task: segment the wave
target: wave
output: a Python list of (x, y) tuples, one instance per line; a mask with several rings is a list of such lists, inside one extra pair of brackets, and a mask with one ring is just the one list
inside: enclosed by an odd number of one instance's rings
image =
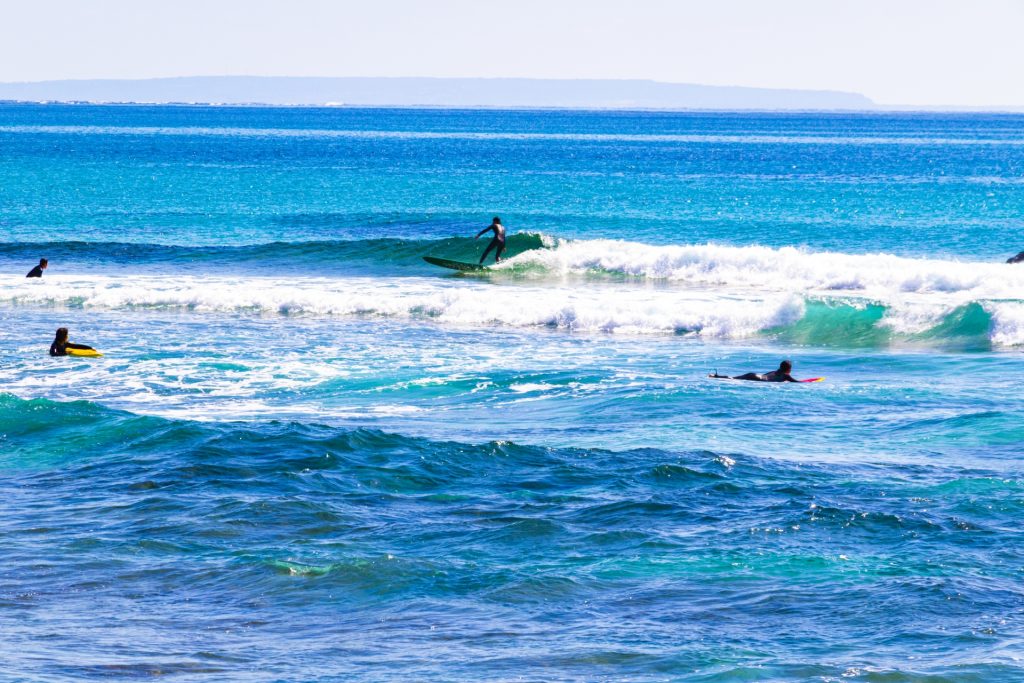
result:
[[(607, 239), (571, 240), (533, 232), (510, 234), (505, 261), (487, 272), (494, 280), (509, 276), (560, 279), (569, 276), (626, 281), (649, 281), (676, 285), (810, 294), (859, 296), (888, 302), (910, 295), (956, 295), (960, 304), (987, 299), (1019, 299), (1024, 289), (1024, 266), (1006, 263), (910, 258), (883, 253), (853, 254), (788, 247), (779, 248), (709, 244), (668, 246)], [(320, 241), (278, 242), (238, 246), (198, 246), (75, 241), (0, 243), (0, 259), (25, 264), (43, 256), (71, 268), (84, 262), (141, 268), (147, 264), (165, 265), (176, 270), (199, 269), (230, 273), (233, 266), (243, 266), (245, 271), (301, 273), (305, 275), (332, 274), (332, 265), (361, 264), (376, 266), (416, 267), (422, 272), (439, 272), (421, 260), (425, 254), (475, 262), (487, 242), (460, 237), (414, 240), (386, 238)]]
[(162, 276), (144, 275), (126, 280), (110, 276), (48, 277), (41, 281), (22, 280), (0, 286), (0, 302), (12, 305), (40, 305), (78, 308), (179, 310), (203, 313), (244, 313), (343, 317), (353, 315), (428, 319), (445, 323), (526, 327), (548, 327), (568, 330), (631, 333), (687, 333), (726, 338), (749, 336), (759, 330), (795, 322), (804, 312), (801, 298), (785, 295), (759, 300), (741, 299), (729, 300), (710, 294), (665, 290), (581, 288), (536, 286), (492, 286), (487, 283), (443, 278), (402, 278), (356, 277), (334, 278), (273, 278), (206, 276)]
[(111, 310), (151, 310), (238, 314), (332, 317), (362, 316), (421, 320), (447, 324), (479, 326), (542, 327), (578, 332), (686, 335), (712, 339), (775, 338), (798, 344), (844, 347), (877, 347), (903, 343), (973, 349), (1024, 345), (1024, 301), (881, 301), (857, 297), (815, 296), (791, 292), (751, 291), (735, 292), (673, 287), (610, 286), (605, 283), (525, 284), (518, 280), (503, 283), (476, 278), (426, 277), (280, 278), (178, 275), (133, 277), (129, 280), (108, 276), (48, 277), (39, 282), (21, 278), (0, 286), (0, 303), (8, 305)]
[[(536, 232), (510, 236), (512, 257), (477, 278), (453, 277), (421, 262), (425, 253), (472, 260), (482, 243), (461, 238), (415, 241), (386, 239), (262, 244), (240, 247), (192, 247), (74, 242), (44, 245), (0, 244), (0, 258), (44, 252), (59, 260), (107, 258), (120, 262), (169, 262), (171, 273), (134, 274), (131, 278), (54, 273), (37, 282), (15, 277), (0, 284), (0, 304), (79, 308), (181, 310), (199, 312), (326, 316), (375, 316), (433, 320), (441, 323), (555, 328), (572, 331), (641, 334), (677, 334), (723, 339), (763, 336), (818, 346), (877, 347), (898, 344), (920, 344), (975, 349), (1024, 345), (1024, 267), (1008, 264), (906, 258), (888, 254), (851, 254), (809, 251), (797, 248), (735, 247), (714, 244), (667, 246), (608, 240), (559, 240)], [(325, 267), (324, 263), (368, 263), (367, 275)], [(276, 277), (254, 276), (248, 267), (233, 274), (222, 263), (248, 263)], [(190, 275), (184, 264), (196, 264), (215, 275)], [(386, 265), (402, 267), (401, 277), (390, 277)]]
[[(87, 463), (97, 456), (114, 460), (123, 455), (125, 465), (144, 468), (155, 463), (145, 456), (156, 456), (163, 464), (155, 465), (179, 472), (185, 480), (197, 476), (196, 463), (211, 475), (221, 475), (232, 466), (248, 473), (242, 478), (251, 480), (253, 468), (276, 472), (349, 471), (346, 462), (360, 460), (354, 467), (372, 467), (393, 483), (378, 482), (383, 489), (394, 493), (397, 488), (433, 488), (431, 482), (443, 479), (454, 486), (468, 477), (479, 478), (490, 485), (503, 479), (492, 470), (519, 471), (519, 476), (532, 477), (536, 469), (594, 457), (631, 462), (630, 453), (642, 453), (655, 465), (632, 464), (643, 478), (659, 484), (665, 475), (657, 473), (659, 461), (680, 469), (671, 483), (676, 485), (690, 477), (695, 483), (720, 480), (720, 473), (758, 468), (757, 461), (737, 467), (733, 458), (705, 450), (690, 453), (668, 452), (655, 449), (619, 452), (606, 449), (534, 446), (505, 441), (474, 443), (438, 440), (363, 428), (351, 429), (281, 420), (213, 422), (141, 415), (89, 401), (55, 401), (41, 398), (25, 399), (0, 391), (0, 431), (5, 447), (0, 453), (0, 462), (8, 466), (58, 466), (67, 461)], [(424, 468), (431, 471), (427, 477), (414, 474)], [(391, 454), (391, 462), (376, 455)], [(120, 488), (122, 481), (111, 483)]]
[[(140, 243), (72, 241), (0, 243), (0, 259), (30, 263), (44, 256), (55, 263), (74, 264), (81, 262), (138, 266), (151, 265), (164, 265), (176, 267), (229, 267), (241, 265), (258, 266), (263, 270), (272, 271), (278, 268), (301, 269), (305, 272), (317, 272), (327, 265), (359, 262), (397, 266), (424, 266), (421, 256), (434, 254), (457, 260), (476, 261), (486, 242), (462, 237), (450, 237), (445, 239), (413, 240), (386, 238), (373, 239), (278, 242), (238, 246), (195, 246)], [(553, 246), (557, 240), (544, 234), (527, 232), (508, 235), (507, 250), (509, 255)]]
[(505, 268), (540, 271), (556, 274), (586, 273), (611, 275), (692, 285), (754, 288), (773, 291), (840, 292), (889, 297), (914, 293), (964, 294), (974, 298), (1018, 298), (1024, 290), (1024, 268), (1014, 264), (907, 258), (884, 253), (856, 254), (812, 251), (793, 247), (773, 248), (756, 246), (736, 247), (711, 244), (676, 246), (660, 246), (617, 240), (562, 240), (552, 249), (528, 251), (510, 259)]

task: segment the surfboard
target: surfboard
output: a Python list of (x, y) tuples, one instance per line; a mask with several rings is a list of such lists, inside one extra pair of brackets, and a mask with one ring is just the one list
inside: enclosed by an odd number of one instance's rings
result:
[[(800, 383), (814, 383), (823, 382), (825, 379), (825, 377), (817, 377), (815, 378), (810, 378), (797, 381)], [(712, 375), (709, 375), (709, 378), (716, 379), (733, 379), (735, 378), (724, 376), (716, 377)]]
[(487, 267), (476, 263), (471, 263), (445, 259), (429, 256), (423, 256), (423, 260), (430, 264), (459, 271), (472, 272), (487, 270)]
[(94, 349), (79, 349), (67, 348), (66, 352), (68, 356), (85, 357), (101, 357), (104, 355)]

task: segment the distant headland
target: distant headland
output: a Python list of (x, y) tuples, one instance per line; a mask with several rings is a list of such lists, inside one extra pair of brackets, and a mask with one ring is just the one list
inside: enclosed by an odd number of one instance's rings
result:
[(647, 80), (575, 80), (512, 78), (426, 78), (206, 76), (131, 80), (112, 79), (92, 80), (62, 80), (0, 84), (0, 100), (38, 102), (155, 103), (387, 106), (631, 109), (768, 110), (857, 110), (876, 109), (875, 103), (864, 95), (843, 91), (774, 89), (670, 83)]

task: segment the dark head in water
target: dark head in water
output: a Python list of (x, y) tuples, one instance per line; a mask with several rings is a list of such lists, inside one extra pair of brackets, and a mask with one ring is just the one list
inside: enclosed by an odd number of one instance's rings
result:
[(779, 368), (779, 372), (787, 374), (791, 373), (792, 369), (792, 363), (788, 360), (783, 360), (780, 364)]
[(48, 265), (48, 260), (45, 258), (41, 258), (39, 262), (39, 267), (42, 269), (46, 269)]
[(49, 356), (63, 356), (67, 355), (68, 339), (69, 332), (67, 327), (61, 327), (56, 330), (55, 338), (51, 345), (49, 352)]

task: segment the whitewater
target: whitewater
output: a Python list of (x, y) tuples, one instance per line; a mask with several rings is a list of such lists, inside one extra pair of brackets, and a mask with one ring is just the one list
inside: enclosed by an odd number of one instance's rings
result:
[[(828, 310), (838, 316), (879, 307), (884, 314), (864, 324), (903, 339), (930, 332), (973, 307), (989, 321), (984, 333), (994, 347), (1024, 344), (1024, 269), (1008, 264), (903, 258), (887, 254), (843, 254), (802, 249), (705, 245), (658, 246), (611, 240), (569, 240), (527, 235), (524, 246), (542, 245), (519, 253), (474, 277), (441, 277), (410, 254), (403, 261), (405, 273), (325, 277), (293, 276), (286, 279), (242, 273), (235, 275), (146, 275), (144, 261), (130, 280), (108, 275), (54, 276), (35, 283), (8, 272), (0, 297), (6, 304), (80, 308), (172, 310), (250, 314), (424, 318), (452, 324), (546, 327), (575, 331), (639, 334), (689, 334), (717, 338), (744, 338), (808, 323), (809, 304), (817, 319), (813, 324), (828, 325)], [(388, 257), (382, 265), (394, 264), (402, 247), (385, 242), (355, 254), (323, 244), (301, 251), (295, 267), (310, 257), (340, 259), (345, 266), (352, 260)], [(467, 248), (463, 241), (416, 243), (416, 249), (454, 251)]]
[[(108, 677), (243, 680), (1017, 681), (1023, 676), (1020, 519), (1024, 512), (1024, 404), (1019, 381), (1024, 343), (1024, 266), (1004, 262), (1024, 247), (1024, 117), (1013, 114), (768, 114), (0, 104), (0, 531), (6, 552), (0, 587), (0, 679), (65, 681)], [(509, 229), (507, 258), (482, 272), (459, 274), (424, 263), (424, 255), (474, 262), (487, 242), (472, 238), (497, 213)], [(782, 385), (708, 379), (708, 375), (772, 371), (785, 358), (798, 378), (825, 377), (822, 383)], [(58, 326), (103, 352), (102, 358), (51, 358), (47, 352)], [(41, 279), (23, 277), (41, 257), (51, 262)]]

